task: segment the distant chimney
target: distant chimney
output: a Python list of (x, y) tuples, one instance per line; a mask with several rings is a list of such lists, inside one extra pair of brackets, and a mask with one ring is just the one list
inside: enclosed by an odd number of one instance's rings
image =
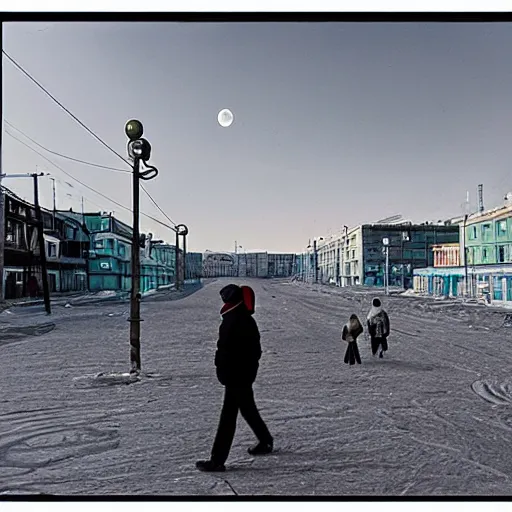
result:
[(483, 184), (479, 184), (478, 187), (478, 206), (479, 212), (483, 212), (484, 211), (483, 194)]

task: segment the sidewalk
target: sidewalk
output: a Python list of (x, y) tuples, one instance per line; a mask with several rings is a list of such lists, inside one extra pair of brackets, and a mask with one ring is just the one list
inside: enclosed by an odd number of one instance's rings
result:
[[(52, 307), (52, 315), (47, 315), (44, 306), (44, 301), (40, 299), (34, 300), (27, 299), (3, 304), (0, 310), (0, 346), (16, 339), (18, 340), (27, 336), (44, 334), (63, 322), (83, 320), (89, 318), (93, 321), (101, 318), (110, 317), (129, 316), (129, 296), (128, 292), (97, 292), (99, 293), (73, 294), (62, 294), (52, 297), (51, 303)], [(173, 285), (168, 286), (143, 294), (142, 304), (180, 300), (196, 292), (203, 287), (201, 283), (191, 284), (187, 283), (185, 289), (175, 290)]]

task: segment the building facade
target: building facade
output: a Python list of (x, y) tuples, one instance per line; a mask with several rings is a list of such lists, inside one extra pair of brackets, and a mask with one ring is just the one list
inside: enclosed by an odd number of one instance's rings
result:
[[(86, 227), (90, 241), (90, 249), (87, 254), (89, 290), (94, 291), (120, 291), (129, 292), (131, 288), (131, 268), (132, 228), (117, 219), (111, 214), (101, 213), (90, 213), (60, 212), (65, 216), (77, 220), (82, 220)], [(140, 244), (140, 288), (142, 294), (155, 290), (160, 286), (172, 284), (175, 280), (175, 246), (153, 241), (151, 234), (141, 235)]]
[[(417, 293), (442, 297), (457, 297), (480, 298), (489, 303), (499, 303), (512, 301), (512, 206), (508, 200), (503, 206), (488, 211), (469, 214), (466, 220), (460, 224), (460, 241), (458, 247), (448, 246), (439, 249), (433, 266), (415, 270), (414, 281), (414, 288)], [(451, 253), (451, 259), (447, 257)]]
[[(5, 223), (4, 280), (4, 299), (11, 299), (29, 296), (36, 297), (42, 294), (42, 281), (41, 262), (37, 231), (37, 224), (34, 206), (20, 198), (10, 190), (5, 189)], [(44, 246), (47, 265), (48, 281), (50, 292), (66, 292), (83, 291), (87, 289), (87, 267), (85, 255), (89, 248), (89, 240), (83, 225), (54, 212), (41, 208)]]
[(413, 269), (433, 265), (433, 255), (432, 248), (440, 244), (449, 243), (459, 244), (459, 224), (420, 224), (405, 223), (401, 224), (365, 224), (350, 229), (346, 228), (343, 233), (326, 239), (321, 237), (314, 240), (300, 258), (303, 281), (333, 284), (340, 286), (355, 286), (359, 285), (376, 286), (384, 286), (386, 259), (383, 240), (388, 239), (388, 262), (389, 285), (409, 288), (413, 288)]
[(203, 254), (199, 252), (187, 252), (185, 257), (186, 261), (185, 272), (185, 280), (188, 281), (192, 280), (195, 281), (199, 281), (202, 275), (203, 265)]
[(243, 253), (213, 252), (208, 251), (203, 254), (203, 277), (256, 277), (260, 278), (283, 277), (292, 277), (296, 272), (296, 254), (288, 253), (269, 253), (265, 252)]

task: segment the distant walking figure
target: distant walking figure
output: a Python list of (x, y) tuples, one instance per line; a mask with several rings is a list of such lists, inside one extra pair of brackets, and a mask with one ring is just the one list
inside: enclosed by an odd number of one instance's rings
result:
[(221, 310), (222, 322), (220, 326), (215, 361), (218, 380), (225, 388), (224, 400), (217, 432), (210, 459), (196, 462), (197, 469), (204, 471), (225, 471), (225, 462), (228, 457), (235, 433), (238, 412), (239, 410), (260, 442), (248, 450), (250, 455), (262, 455), (271, 453), (273, 449), (273, 439), (255, 404), (252, 386), (256, 378), (261, 354), (260, 335), (256, 322), (252, 316), (254, 312), (255, 298), (254, 291), (250, 287), (231, 284), (219, 291), (224, 304)]
[(356, 314), (351, 315), (348, 323), (344, 325), (342, 332), (342, 340), (349, 342), (347, 348), (345, 355), (344, 360), (346, 364), (354, 365), (356, 361), (361, 365), (361, 360), (357, 344), (357, 337), (363, 332), (363, 328)]
[(388, 351), (388, 344), (387, 339), (390, 332), (390, 326), (389, 317), (384, 309), (383, 311), (381, 301), (377, 298), (373, 298), (372, 307), (367, 317), (368, 332), (369, 332), (371, 339), (371, 344), (372, 354), (375, 356), (380, 346), (382, 346), (378, 357), (383, 358), (383, 352)]

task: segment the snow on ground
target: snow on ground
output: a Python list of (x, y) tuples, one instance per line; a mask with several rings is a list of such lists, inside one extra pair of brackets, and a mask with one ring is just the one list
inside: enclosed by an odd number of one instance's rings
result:
[[(255, 390), (257, 404), (275, 439), (275, 454), (255, 459), (245, 452), (255, 439), (241, 418), (225, 473), (207, 474), (196, 471), (194, 462), (209, 455), (219, 416), (223, 389), (216, 380), (213, 362), (220, 310), (219, 289), (229, 281), (219, 279), (180, 300), (150, 300), (142, 303), (142, 380), (128, 385), (96, 374), (129, 371), (127, 304), (101, 304), (62, 309), (50, 318), (54, 329), (43, 332), (48, 318), (34, 314), (33, 325), (13, 322), (10, 315), (2, 315), (0, 334), (0, 493), (214, 495), (508, 495), (512, 493), (512, 381), (509, 374), (512, 361), (512, 330), (503, 326), (505, 312), (483, 307), (468, 307), (458, 303), (442, 304), (420, 298), (387, 296), (369, 289), (339, 289), (273, 280), (246, 280), (257, 292), (257, 314), (264, 351)], [(381, 296), (391, 318), (390, 349), (383, 360), (372, 358), (366, 334), (359, 338), (363, 365), (352, 367), (342, 364), (345, 347), (340, 340), (341, 327), (353, 311), (364, 319), (374, 295)]]

